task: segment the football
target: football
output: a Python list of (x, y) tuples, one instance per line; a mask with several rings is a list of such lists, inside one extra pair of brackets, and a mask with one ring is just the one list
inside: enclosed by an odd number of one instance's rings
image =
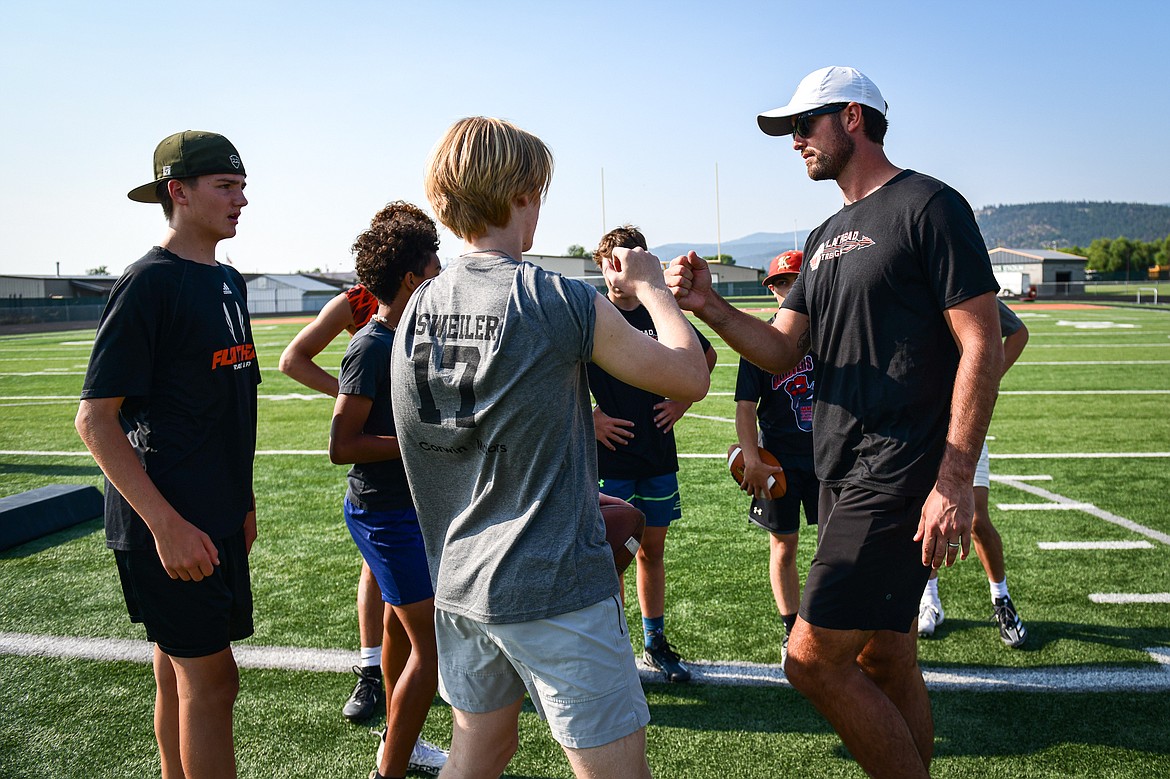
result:
[(600, 507), (605, 526), (607, 540), (612, 550), (616, 570), (619, 574), (623, 573), (633, 560), (639, 548), (645, 525), (645, 518), (642, 512), (623, 500), (603, 494), (599, 494)]
[[(743, 453), (739, 444), (734, 442), (728, 449), (728, 467), (731, 475), (737, 485), (741, 485), (743, 481), (745, 468)], [(768, 484), (769, 492), (768, 497), (773, 500), (782, 497), (786, 492), (786, 478), (783, 471), (769, 477)], [(770, 466), (779, 467), (779, 462), (770, 452), (760, 446), (758, 450), (761, 461)]]

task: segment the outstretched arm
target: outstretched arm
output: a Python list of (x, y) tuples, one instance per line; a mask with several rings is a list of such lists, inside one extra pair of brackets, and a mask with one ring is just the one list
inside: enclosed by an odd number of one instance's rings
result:
[(783, 373), (795, 366), (808, 352), (810, 344), (809, 322), (806, 316), (787, 309), (781, 309), (772, 325), (733, 307), (712, 289), (710, 271), (706, 262), (693, 251), (674, 260), (666, 272), (667, 285), (682, 307), (692, 312), (711, 327), (738, 353), (756, 365), (775, 374)]
[(642, 249), (629, 250), (618, 248), (606, 262), (610, 263), (621, 288), (632, 292), (650, 315), (659, 336), (656, 340), (630, 326), (616, 309), (597, 293), (593, 362), (617, 379), (650, 392), (679, 400), (693, 402), (703, 398), (709, 388), (710, 376), (703, 351), (692, 327), (667, 289), (658, 259)]
[(332, 298), (322, 309), (317, 317), (300, 331), (285, 349), (280, 358), (279, 365), (281, 372), (308, 387), (333, 397), (338, 395), (338, 379), (315, 364), (314, 359), (338, 335), (353, 324), (353, 315), (345, 293)]

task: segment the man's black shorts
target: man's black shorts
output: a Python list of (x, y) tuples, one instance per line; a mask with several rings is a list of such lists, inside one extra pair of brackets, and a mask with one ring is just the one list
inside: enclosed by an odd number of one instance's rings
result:
[(211, 575), (198, 582), (169, 578), (154, 546), (136, 551), (114, 550), (125, 600), (131, 621), (144, 623), (148, 640), (155, 643), (166, 654), (177, 657), (204, 657), (228, 648), (230, 642), (246, 638), (253, 634), (252, 595), (243, 528), (238, 533), (215, 542), (220, 561)]
[(800, 510), (803, 504), (807, 524), (813, 525), (817, 524), (819, 491), (819, 482), (814, 472), (790, 468), (786, 468), (784, 472), (787, 488), (784, 496), (776, 500), (752, 498), (748, 513), (748, 520), (774, 534), (788, 534), (797, 532), (799, 528)]
[(799, 613), (805, 621), (818, 627), (841, 630), (888, 630), (909, 633), (917, 616), (918, 603), (931, 569), (921, 562), (921, 544), (913, 540), (926, 496), (909, 497), (884, 494), (850, 485), (839, 487), (821, 487), (817, 550), (809, 571)]

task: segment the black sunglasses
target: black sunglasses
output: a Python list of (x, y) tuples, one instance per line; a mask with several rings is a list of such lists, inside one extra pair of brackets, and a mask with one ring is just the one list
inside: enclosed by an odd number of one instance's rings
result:
[(792, 119), (793, 133), (805, 138), (809, 137), (811, 132), (810, 119), (818, 116), (840, 112), (849, 104), (846, 103), (834, 103), (811, 110), (795, 116)]

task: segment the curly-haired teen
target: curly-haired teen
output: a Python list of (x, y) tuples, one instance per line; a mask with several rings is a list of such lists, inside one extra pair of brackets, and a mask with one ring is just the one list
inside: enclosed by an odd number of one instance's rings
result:
[(382, 673), (386, 689), (386, 728), (374, 775), (399, 778), (409, 769), (437, 773), (447, 759), (444, 751), (418, 738), (437, 687), (437, 663), (433, 616), (434, 600), (422, 538), (403, 467), (391, 406), (389, 365), (395, 329), (409, 296), (423, 281), (439, 275), (438, 240), (435, 225), (421, 210), (407, 203), (395, 202), (382, 209), (353, 245), (358, 279), (379, 298), (378, 312), (352, 339), (343, 358), (329, 444), (330, 458), (335, 463), (352, 463), (344, 506), (345, 521), (365, 561), (373, 573), (384, 601)]
[(403, 313), (391, 367), (395, 419), (427, 549), (435, 597), (441, 695), (453, 706), (454, 731), (446, 778), (500, 776), (516, 749), (518, 717), (526, 689), (578, 776), (646, 777), (645, 728), (650, 717), (629, 646), (613, 559), (598, 506), (596, 459), (585, 365), (592, 359), (615, 376), (655, 392), (694, 401), (704, 396), (710, 381), (697, 338), (667, 291), (658, 259), (643, 251), (616, 250), (613, 262), (623, 284), (652, 312), (660, 342), (632, 328), (591, 286), (543, 270), (520, 258), (530, 248), (552, 171), (552, 155), (538, 138), (502, 120), (476, 116), (453, 124), (430, 156), (425, 189), (438, 217), (465, 241), (467, 252), (414, 294)]
[[(298, 333), (281, 354), (279, 367), (282, 372), (305, 386), (336, 398), (338, 394), (338, 379), (313, 361), (341, 332), (348, 331), (351, 336), (366, 325), (377, 311), (379, 299), (360, 282), (328, 302), (313, 320)], [(365, 721), (374, 715), (383, 701), (384, 692), (381, 666), (384, 602), (376, 580), (368, 565), (363, 561), (357, 592), (359, 647), (358, 663), (353, 670), (358, 678), (342, 710), (343, 716), (355, 723)], [(354, 246), (355, 253), (362, 242), (374, 248), (386, 239), (387, 229), (392, 219), (407, 226), (395, 240), (412, 242), (410, 255), (424, 256), (437, 250), (438, 241), (433, 222), (416, 207), (405, 203), (388, 205), (375, 218), (370, 230), (360, 236)], [(410, 268), (420, 274), (422, 268)]]

